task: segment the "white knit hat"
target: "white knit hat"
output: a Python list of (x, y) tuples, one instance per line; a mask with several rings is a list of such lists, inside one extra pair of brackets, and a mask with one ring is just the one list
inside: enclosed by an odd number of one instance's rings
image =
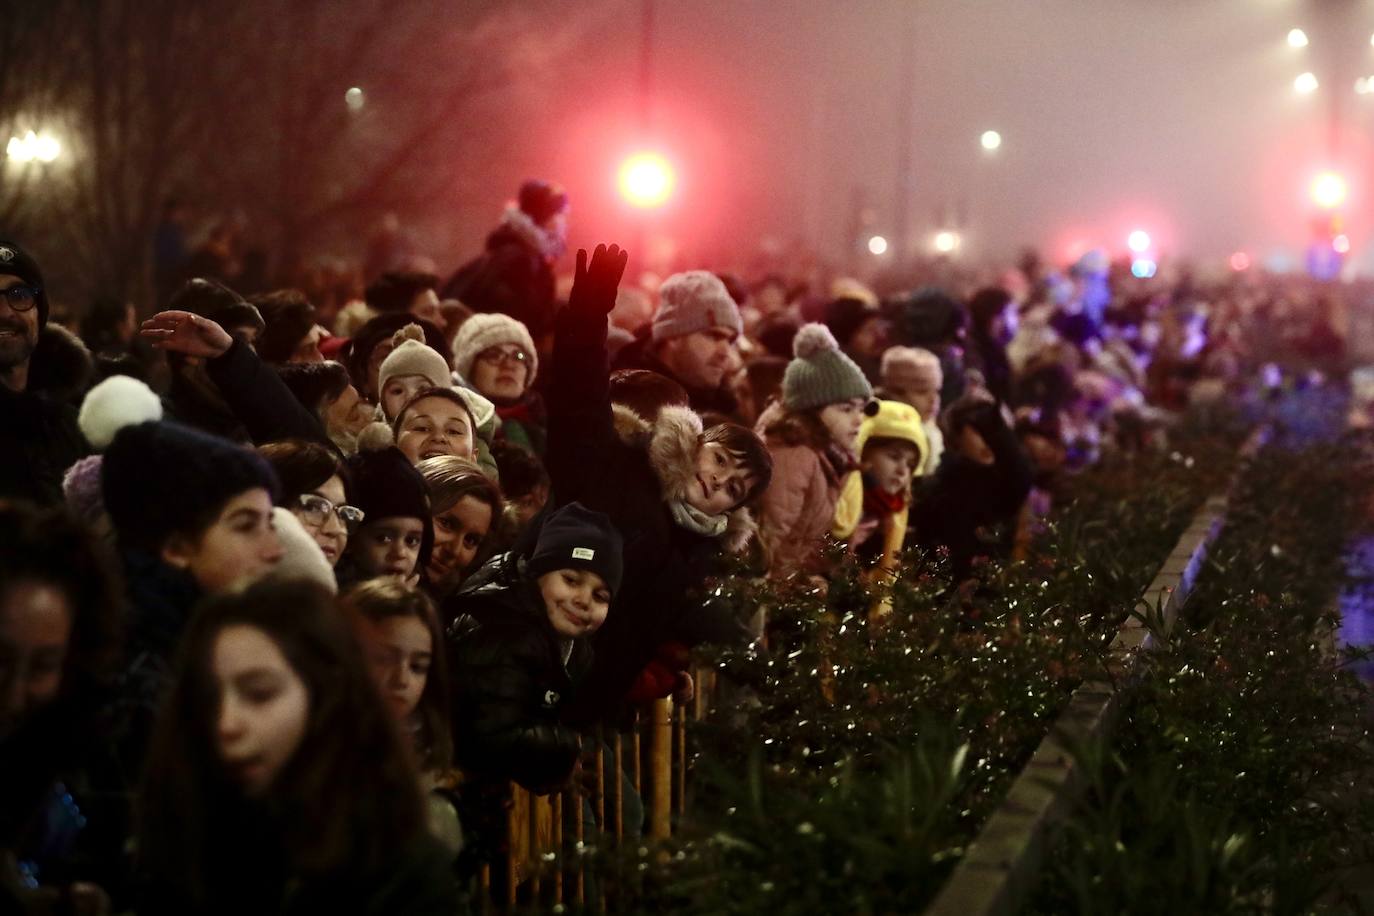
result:
[(481, 313), (470, 316), (460, 327), (453, 343), (454, 368), (463, 379), (471, 383), (472, 366), (478, 356), (489, 348), (510, 344), (517, 346), (526, 354), (528, 368), (525, 384), (526, 391), (536, 378), (538, 366), (537, 354), (532, 337), (524, 324), (507, 315), (498, 313)]
[(743, 331), (742, 319), (738, 308), (722, 281), (708, 270), (693, 270), (675, 274), (667, 278), (659, 288), (659, 306), (652, 323), (652, 339), (656, 343), (704, 330), (719, 327), (732, 331), (738, 337)]
[(389, 379), (393, 377), (414, 375), (426, 378), (433, 387), (446, 388), (452, 387), (450, 369), (443, 355), (424, 343), (424, 331), (418, 324), (409, 324), (398, 330), (392, 337), (395, 347), (382, 362), (379, 370), (378, 391), (384, 390)]

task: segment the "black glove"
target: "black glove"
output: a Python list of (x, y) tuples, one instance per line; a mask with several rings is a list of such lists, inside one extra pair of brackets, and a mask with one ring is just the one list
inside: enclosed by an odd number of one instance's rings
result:
[(614, 244), (608, 248), (603, 244), (596, 247), (589, 265), (585, 249), (578, 249), (574, 280), (568, 299), (568, 311), (580, 316), (608, 315), (615, 307), (617, 290), (627, 263), (628, 253)]

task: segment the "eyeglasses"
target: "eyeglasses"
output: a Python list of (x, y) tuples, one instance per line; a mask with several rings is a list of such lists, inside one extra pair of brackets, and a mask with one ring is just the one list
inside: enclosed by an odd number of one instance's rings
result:
[(496, 348), (490, 348), (477, 355), (479, 360), (499, 366), (508, 361), (523, 365), (529, 363), (529, 357), (523, 349), (515, 348), (508, 350), (504, 350)]
[(365, 517), (363, 510), (347, 505), (335, 506), (330, 500), (316, 494), (302, 494), (298, 499), (298, 506), (301, 511), (302, 520), (308, 525), (318, 528), (323, 526), (331, 514), (336, 514), (351, 535), (363, 521)]
[(41, 288), (34, 286), (15, 285), (0, 291), (1, 295), (6, 299), (10, 308), (16, 312), (26, 312), (34, 307), (38, 297), (41, 293)]

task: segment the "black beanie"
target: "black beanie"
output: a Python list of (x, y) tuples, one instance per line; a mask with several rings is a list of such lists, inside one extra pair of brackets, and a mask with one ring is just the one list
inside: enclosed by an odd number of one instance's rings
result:
[(189, 281), (173, 294), (167, 306), (168, 310), (178, 310), (190, 312), (212, 320), (228, 331), (235, 327), (251, 325), (261, 334), (266, 326), (257, 308), (253, 306), (232, 290), (218, 282), (197, 277)]
[(607, 515), (590, 509), (574, 501), (558, 509), (549, 515), (541, 527), (534, 550), (527, 562), (527, 571), (532, 579), (559, 569), (584, 569), (599, 575), (613, 595), (620, 589), (623, 572), (623, 539)]
[(120, 540), (127, 545), (157, 551), (173, 533), (195, 534), (213, 519), (229, 499), (255, 488), (266, 488), (274, 503), (279, 485), (271, 466), (256, 452), (219, 437), (170, 421), (136, 423), (118, 430), (103, 456), (101, 474), (103, 501)]
[(316, 325), (315, 308), (303, 295), (293, 290), (289, 290), (255, 297), (250, 301), (259, 311), (266, 326), (258, 338), (256, 349), (258, 354), (265, 362), (283, 364), (287, 362), (300, 344)]
[(38, 326), (40, 330), (46, 325), (49, 312), (49, 304), (43, 279), (39, 266), (32, 256), (19, 246), (11, 241), (0, 239), (0, 273), (7, 274), (18, 277), (27, 284), (38, 289), (36, 304), (38, 312)]
[(400, 450), (393, 445), (381, 449), (360, 451), (347, 461), (352, 478), (351, 498), (354, 505), (365, 513), (364, 523), (391, 517), (419, 518), (423, 521), (424, 531), (417, 569), (423, 569), (428, 562), (433, 540), (431, 505), (428, 487), (423, 477)]

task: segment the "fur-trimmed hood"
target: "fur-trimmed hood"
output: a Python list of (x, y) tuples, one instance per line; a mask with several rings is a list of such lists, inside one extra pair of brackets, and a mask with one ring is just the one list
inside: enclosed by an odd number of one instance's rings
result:
[(508, 237), (514, 237), (549, 261), (555, 260), (562, 255), (566, 248), (566, 240), (560, 235), (543, 228), (534, 222), (532, 218), (517, 207), (511, 206), (505, 210), (498, 226), (489, 237), (487, 245), (489, 249), (495, 247)]
[[(701, 417), (689, 408), (673, 405), (662, 407), (652, 425), (626, 406), (613, 405), (613, 417), (616, 433), (622, 442), (644, 450), (657, 479), (665, 502), (684, 500), (696, 476), (696, 457), (703, 426)], [(748, 508), (741, 506), (727, 513), (727, 527), (720, 539), (725, 551), (737, 554), (746, 547), (756, 532), (757, 526)]]

